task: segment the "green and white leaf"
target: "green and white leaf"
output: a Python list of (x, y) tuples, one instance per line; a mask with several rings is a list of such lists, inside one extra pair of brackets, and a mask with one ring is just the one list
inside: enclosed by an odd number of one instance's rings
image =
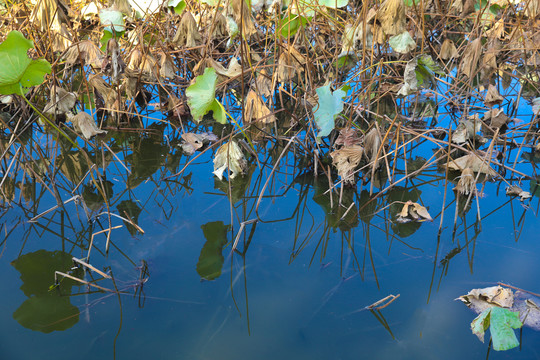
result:
[(215, 98), (215, 91), (218, 77), (214, 68), (206, 68), (203, 75), (199, 76), (195, 79), (195, 83), (189, 86), (186, 91), (186, 94), (193, 119), (197, 122), (201, 121), (204, 115), (211, 111), (213, 112), (213, 116), (216, 121), (223, 124), (227, 123), (225, 111), (222, 104)]
[(472, 321), (471, 326), (472, 331), (483, 343), (484, 339), (484, 333), (489, 327), (494, 350), (501, 351), (508, 350), (519, 346), (519, 342), (513, 330), (516, 329), (521, 328), (523, 325), (519, 318), (519, 313), (508, 309), (495, 306), (485, 310), (477, 317)]
[(49, 62), (43, 59), (37, 60), (33, 60), (28, 57), (27, 52), (29, 49), (34, 47), (33, 42), (27, 39), (19, 31), (11, 31), (8, 35), (4, 42), (0, 43), (0, 94), (6, 95), (15, 94), (24, 95), (25, 90), (20, 87), (29, 88), (42, 83), (45, 75), (51, 73), (51, 66)]
[(330, 84), (316, 89), (318, 97), (318, 108), (314, 114), (316, 124), (320, 131), (317, 136), (317, 141), (320, 141), (320, 138), (324, 136), (328, 136), (335, 126), (335, 118), (343, 109), (343, 99), (347, 93), (343, 89), (339, 89), (333, 92), (330, 89)]
[(173, 7), (176, 14), (180, 15), (185, 9), (187, 5), (185, 1), (186, 0), (169, 0), (167, 5), (170, 7)]
[(120, 11), (108, 8), (100, 10), (99, 15), (100, 21), (103, 26), (105, 26), (104, 30), (108, 31), (112, 33), (114, 27), (114, 31), (121, 32), (125, 30), (125, 25), (123, 15)]
[(389, 43), (393, 50), (399, 53), (406, 54), (415, 49), (416, 47), (416, 43), (414, 39), (413, 39), (408, 31), (404, 31), (403, 33), (393, 36), (389, 39)]

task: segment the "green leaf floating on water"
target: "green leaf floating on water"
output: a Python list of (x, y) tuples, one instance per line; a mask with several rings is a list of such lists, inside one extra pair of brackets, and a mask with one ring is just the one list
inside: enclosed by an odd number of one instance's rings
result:
[(197, 77), (195, 83), (189, 86), (186, 90), (186, 95), (188, 99), (188, 104), (193, 118), (196, 122), (200, 122), (203, 116), (212, 110), (214, 119), (221, 124), (225, 124), (227, 123), (225, 111), (222, 104), (215, 98), (215, 91), (217, 83), (217, 75), (215, 69), (211, 68), (206, 68), (203, 75)]
[(315, 121), (320, 130), (317, 136), (317, 140), (320, 141), (320, 138), (324, 136), (328, 136), (335, 126), (335, 118), (343, 109), (343, 99), (346, 94), (343, 89), (339, 89), (333, 92), (330, 89), (330, 85), (327, 85), (316, 89), (319, 98), (318, 102), (319, 106), (316, 112), (314, 113)]
[(0, 94), (7, 95), (13, 94), (24, 95), (25, 90), (20, 87), (29, 88), (42, 83), (45, 75), (51, 73), (51, 66), (49, 62), (43, 59), (37, 60), (30, 59), (27, 54), (28, 50), (34, 47), (33, 42), (27, 39), (18, 31), (11, 31), (8, 35), (4, 42), (0, 43)]
[(513, 330), (523, 326), (519, 318), (519, 313), (504, 308), (496, 307), (492, 307), (485, 310), (477, 317), (472, 321), (471, 326), (472, 331), (483, 343), (484, 339), (484, 334), (487, 329), (490, 328), (491, 336), (493, 343), (493, 348), (498, 351), (508, 350), (519, 346), (519, 342)]

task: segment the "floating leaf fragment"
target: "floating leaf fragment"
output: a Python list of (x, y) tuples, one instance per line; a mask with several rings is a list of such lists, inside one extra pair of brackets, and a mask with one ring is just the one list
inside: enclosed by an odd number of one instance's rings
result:
[(450, 170), (456, 170), (461, 171), (464, 169), (469, 168), (473, 171), (483, 173), (492, 176), (499, 175), (496, 171), (491, 168), (489, 159), (485, 159), (482, 155), (473, 153), (472, 153), (450, 161), (446, 164)]
[(433, 220), (426, 208), (415, 202), (408, 200), (404, 205), (402, 209), (397, 218), (397, 222), (402, 223), (406, 223), (412, 221), (418, 222), (427, 221), (433, 221)]
[(511, 349), (519, 346), (519, 342), (513, 330), (516, 329), (521, 328), (523, 325), (519, 318), (519, 313), (511, 311), (511, 310), (498, 307), (493, 307), (484, 311), (476, 318), (472, 321), (471, 326), (472, 332), (484, 343), (484, 333), (489, 327), (491, 335), (491, 339), (493, 343), (493, 349), (497, 351), (502, 351)]
[(504, 99), (499, 93), (497, 89), (494, 85), (490, 84), (488, 88), (484, 102), (488, 107), (492, 107), (496, 105), (501, 105)]

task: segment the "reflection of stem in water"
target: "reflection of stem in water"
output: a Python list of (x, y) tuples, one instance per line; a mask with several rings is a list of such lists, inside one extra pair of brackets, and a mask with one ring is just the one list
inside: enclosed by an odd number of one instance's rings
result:
[(393, 340), (397, 340), (396, 339), (391, 330), (389, 325), (383, 315), (380, 311), (381, 310), (370, 310), (370, 311), (381, 324), (387, 330), (391, 336)]
[(118, 290), (114, 277), (111, 271), (111, 276), (113, 283), (118, 298), (119, 308), (120, 306), (119, 319), (119, 325), (117, 333), (114, 339), (113, 346), (113, 359), (116, 359), (116, 344), (122, 328), (123, 318), (122, 302), (121, 300), (120, 293)]

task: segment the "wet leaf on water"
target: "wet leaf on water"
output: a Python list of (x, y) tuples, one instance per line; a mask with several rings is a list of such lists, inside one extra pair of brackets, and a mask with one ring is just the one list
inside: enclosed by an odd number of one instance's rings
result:
[(222, 252), (224, 247), (227, 242), (227, 236), (230, 226), (225, 224), (221, 221), (217, 221), (215, 222), (210, 222), (201, 226), (206, 242), (202, 248), (196, 267), (197, 272), (204, 280), (213, 280), (217, 278), (221, 275), (224, 259)]
[(335, 118), (343, 109), (343, 99), (347, 94), (341, 89), (331, 92), (330, 84), (316, 89), (318, 97), (318, 107), (314, 114), (316, 124), (320, 130), (317, 136), (318, 142), (324, 136), (328, 136), (335, 126)]
[(421, 222), (426, 221), (431, 221), (433, 220), (430, 215), (426, 208), (415, 202), (409, 200), (404, 204), (402, 209), (397, 218), (397, 222), (405, 223), (411, 221)]
[(479, 172), (486, 174), (490, 176), (497, 176), (498, 174), (490, 165), (490, 160), (479, 154), (472, 153), (461, 157), (455, 160), (452, 160), (446, 164), (450, 170), (462, 171), (467, 168), (468, 168), (477, 173)]
[(235, 140), (231, 140), (220, 147), (217, 151), (213, 160), (214, 166), (213, 174), (217, 176), (221, 181), (223, 178), (223, 174), (228, 168), (230, 178), (233, 179), (239, 174), (243, 175), (247, 168), (247, 162), (241, 149)]
[(84, 138), (89, 139), (96, 135), (105, 134), (108, 132), (98, 128), (94, 120), (93, 116), (85, 112), (80, 112), (80, 113), (70, 118), (72, 123), (73, 123), (74, 127), (78, 132), (82, 134)]
[(186, 89), (186, 95), (188, 99), (188, 104), (190, 108), (193, 118), (196, 122), (200, 122), (205, 114), (211, 111), (213, 112), (213, 117), (218, 123), (225, 124), (227, 123), (225, 111), (222, 104), (215, 98), (215, 91), (217, 83), (217, 77), (216, 70), (212, 68), (206, 68), (203, 75), (197, 77), (194, 83)]
[(51, 73), (51, 66), (49, 62), (43, 59), (37, 60), (30, 59), (27, 54), (28, 50), (34, 47), (33, 42), (27, 39), (18, 31), (11, 31), (6, 38), (0, 45), (0, 94), (8, 95), (13, 94), (24, 95), (25, 90), (31, 87), (42, 83), (45, 75)]
[(523, 203), (523, 201), (532, 197), (531, 193), (527, 192), (523, 190), (518, 186), (517, 185), (513, 185), (506, 188), (506, 195), (513, 196), (519, 196), (521, 202), (522, 201)]
[(493, 342), (493, 349), (497, 351), (502, 351), (511, 349), (519, 346), (519, 342), (515, 335), (513, 329), (517, 329), (523, 326), (523, 325), (519, 319), (519, 313), (498, 307), (494, 307), (487, 309), (474, 319), (471, 325), (472, 332), (483, 342), (484, 340), (484, 333), (489, 327), (491, 335), (491, 338)]

